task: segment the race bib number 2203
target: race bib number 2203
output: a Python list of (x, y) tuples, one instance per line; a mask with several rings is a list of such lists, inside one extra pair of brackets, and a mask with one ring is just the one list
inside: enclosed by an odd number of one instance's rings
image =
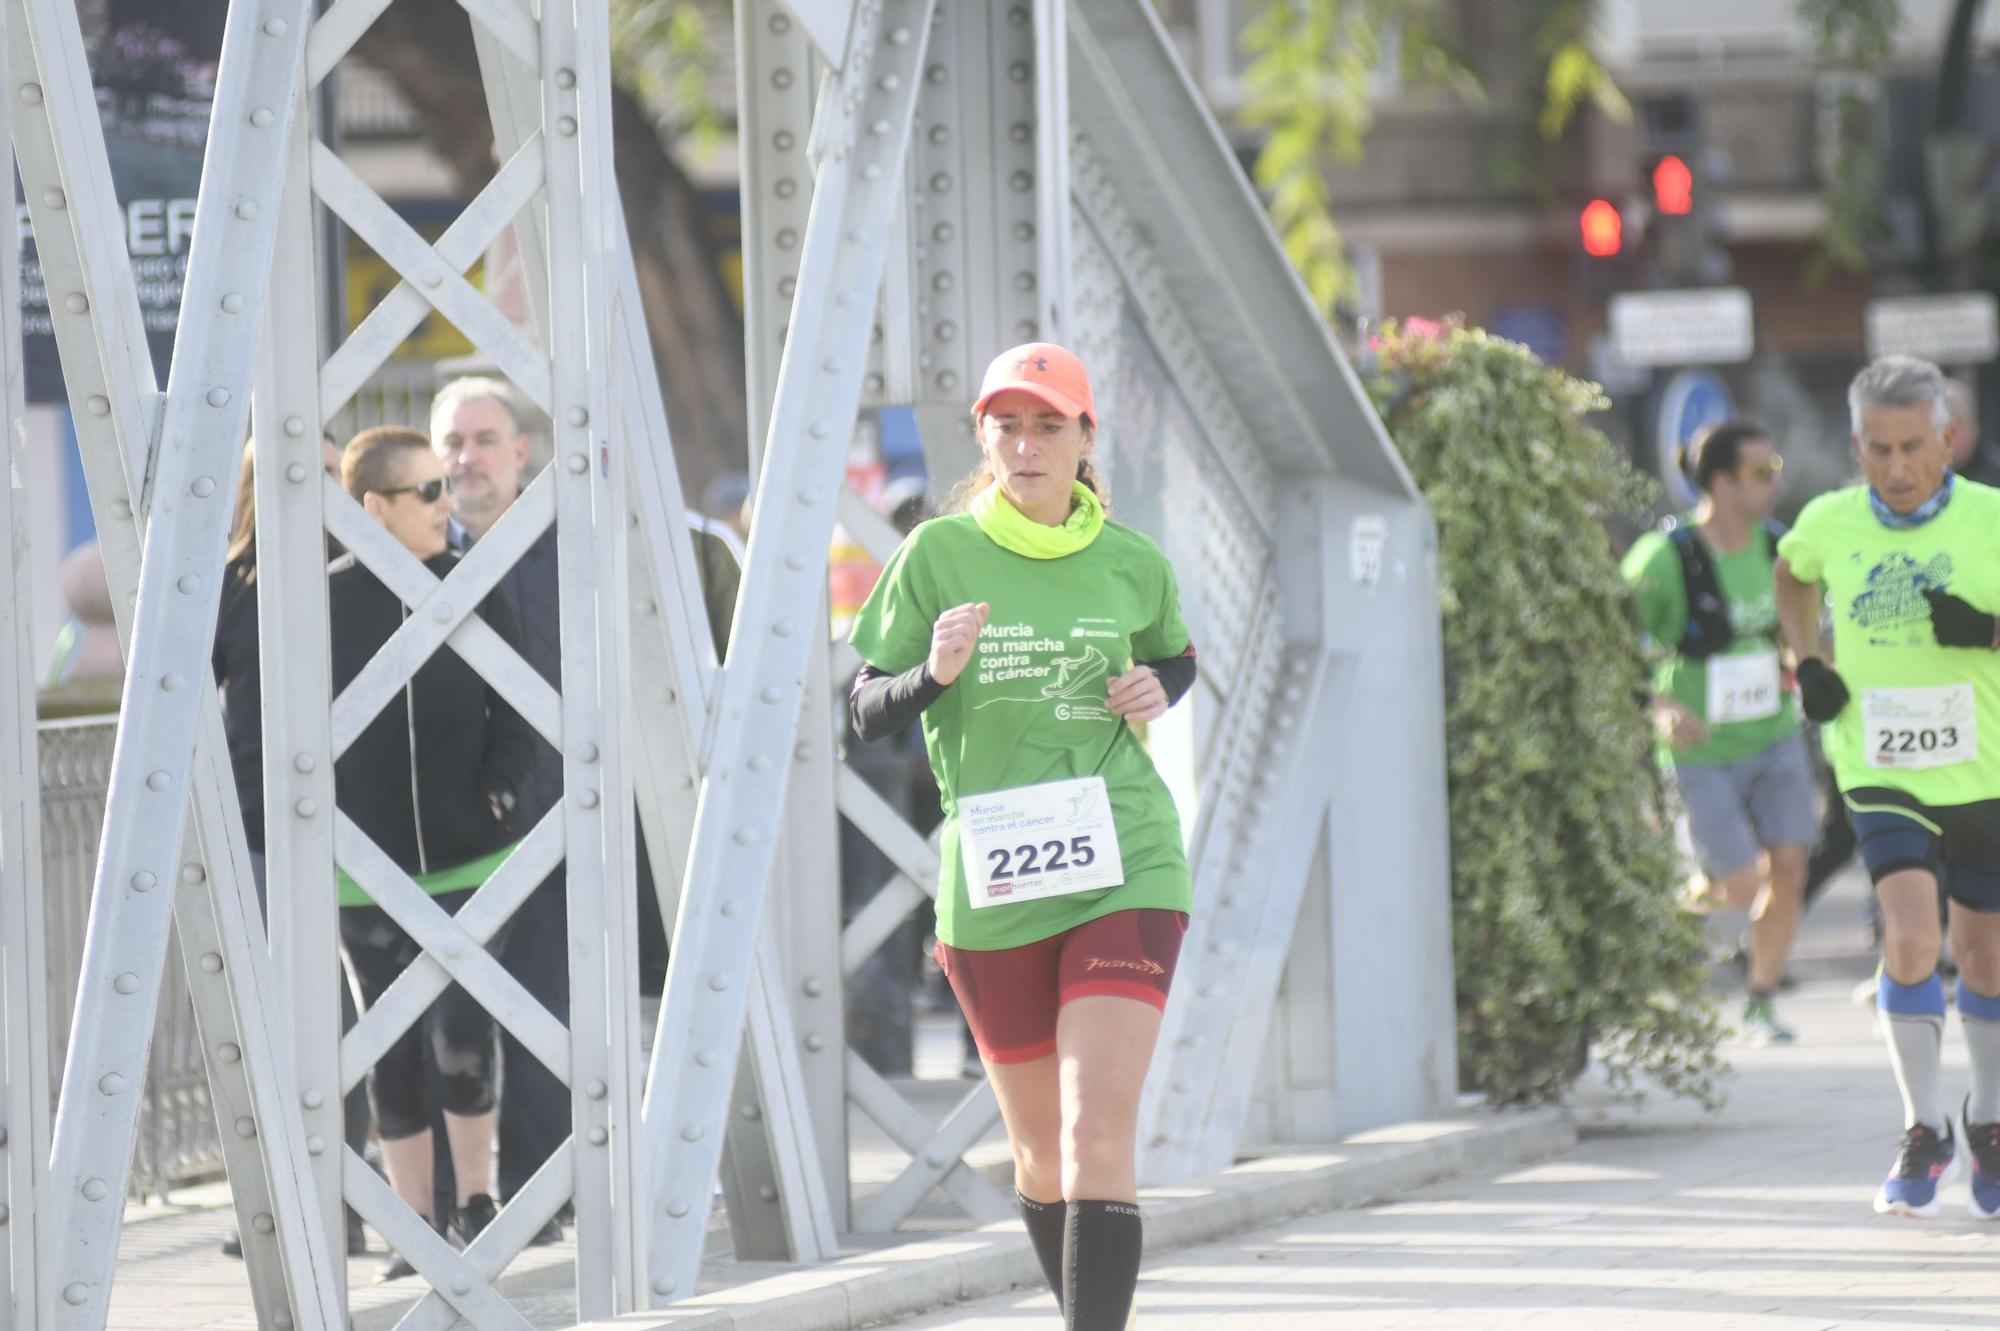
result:
[(1932, 687), (1864, 690), (1862, 697), (1866, 761), (1870, 767), (1915, 770), (1943, 767), (1973, 761), (1979, 756), (1974, 693), (1970, 683)]
[(957, 809), (961, 855), (972, 908), (980, 908), (1116, 886), (1124, 881), (1121, 853), (1104, 778), (1093, 776), (960, 798)]

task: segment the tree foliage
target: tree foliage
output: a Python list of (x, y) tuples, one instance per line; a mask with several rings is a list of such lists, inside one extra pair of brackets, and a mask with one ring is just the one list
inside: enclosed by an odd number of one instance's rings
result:
[(1893, 49), (1895, 34), (1903, 19), (1901, 0), (1799, 0), (1798, 11), (1822, 67), (1838, 81), (1830, 109), (1830, 122), (1823, 130), (1821, 171), (1828, 214), (1822, 236), (1821, 265), (1865, 272), (1888, 231), (1883, 210), (1887, 179), (1886, 165), (1877, 134), (1879, 76)]
[(1609, 514), (1642, 512), (1653, 488), (1583, 416), (1608, 406), (1600, 390), (1545, 366), (1523, 347), (1474, 330), (1411, 321), (1381, 336), (1370, 392), (1437, 520), (1447, 673), (1447, 731), (1455, 954), (1462, 1075), (1498, 1101), (1555, 1099), (1579, 1070), (1589, 1041), (1621, 1087), (1640, 1074), (1705, 1103), (1717, 1102), (1719, 1024), (1704, 991), (1706, 966), (1699, 924), (1677, 908), (1678, 869), (1642, 697), (1646, 673), (1603, 522)]

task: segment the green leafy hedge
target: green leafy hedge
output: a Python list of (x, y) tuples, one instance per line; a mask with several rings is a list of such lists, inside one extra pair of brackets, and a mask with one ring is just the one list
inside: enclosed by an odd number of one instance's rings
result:
[(1676, 1092), (1715, 1102), (1719, 1027), (1706, 995), (1700, 924), (1677, 908), (1677, 867), (1641, 696), (1646, 677), (1603, 519), (1643, 509), (1652, 487), (1583, 416), (1607, 405), (1599, 389), (1546, 367), (1524, 348), (1475, 330), (1411, 321), (1379, 337), (1370, 388), (1390, 432), (1432, 508), (1438, 529), (1447, 677), (1447, 730), (1456, 970), (1462, 1078), (1500, 1101), (1540, 1101), (1560, 1096), (1593, 1046), (1620, 1087), (1642, 1073)]

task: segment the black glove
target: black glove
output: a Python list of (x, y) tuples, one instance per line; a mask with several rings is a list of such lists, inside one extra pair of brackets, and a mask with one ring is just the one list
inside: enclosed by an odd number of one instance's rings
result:
[(1804, 713), (1810, 721), (1823, 724), (1832, 720), (1846, 707), (1851, 695), (1845, 683), (1834, 669), (1816, 656), (1801, 660), (1796, 671)]
[(1930, 606), (1932, 630), (1937, 644), (1948, 647), (1993, 648), (1996, 641), (1996, 617), (1978, 610), (1962, 599), (1942, 590), (1927, 588), (1922, 593)]

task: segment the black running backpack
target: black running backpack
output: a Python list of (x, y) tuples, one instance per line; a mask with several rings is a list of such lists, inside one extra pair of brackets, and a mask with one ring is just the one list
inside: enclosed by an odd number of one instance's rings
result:
[[(1663, 527), (1680, 560), (1687, 608), (1686, 626), (1676, 649), (1681, 656), (1692, 659), (1705, 659), (1728, 649), (1734, 638), (1726, 601), (1708, 547), (1698, 539), (1694, 526), (1669, 517)], [(1787, 528), (1769, 518), (1761, 526), (1774, 551)]]

